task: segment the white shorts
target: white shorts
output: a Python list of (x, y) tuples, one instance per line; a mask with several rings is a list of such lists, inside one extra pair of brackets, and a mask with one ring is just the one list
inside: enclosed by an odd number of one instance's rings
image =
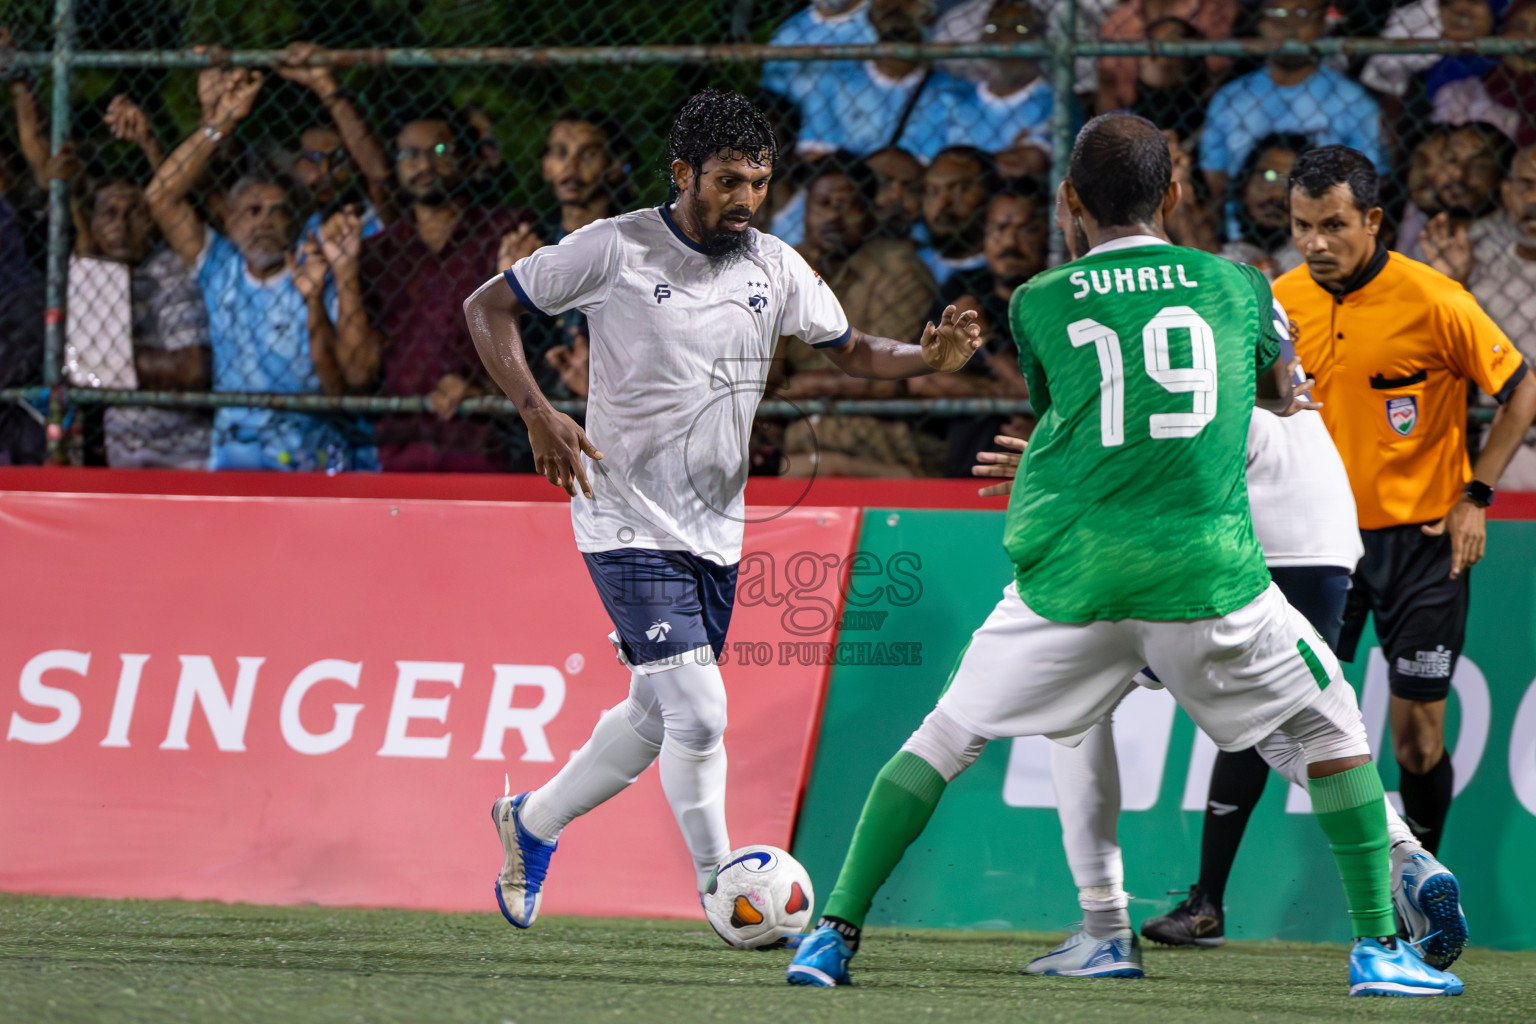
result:
[(1121, 699), (1129, 679), (1144, 665), (1150, 666), (1178, 702), (1220, 749), (1232, 751), (1248, 748), (1317, 700), (1324, 687), (1343, 678), (1338, 662), (1324, 640), (1273, 584), (1247, 605), (1223, 617), (1183, 621), (1126, 620), (1068, 624), (1048, 620), (1031, 611), (1009, 583), (1000, 602), (974, 634), (937, 706), (973, 734), (991, 739), (1041, 735), (1072, 746)]

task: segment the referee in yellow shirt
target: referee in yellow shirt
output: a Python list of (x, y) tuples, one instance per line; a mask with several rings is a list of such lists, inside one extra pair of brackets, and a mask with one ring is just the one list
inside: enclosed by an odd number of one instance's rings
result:
[[(1312, 393), (1347, 469), (1356, 502), (1365, 553), (1355, 574), (1338, 655), (1351, 661), (1367, 614), (1372, 614), (1387, 663), (1391, 694), (1390, 719), (1405, 816), (1431, 854), (1438, 849), (1453, 792), (1453, 774), (1443, 735), (1446, 698), (1465, 637), (1470, 569), (1485, 553), (1485, 509), (1494, 501), (1494, 488), (1536, 414), (1536, 379), (1516, 348), (1461, 285), (1425, 265), (1386, 249), (1378, 237), (1382, 218), (1376, 172), (1367, 156), (1346, 146), (1324, 146), (1299, 156), (1288, 177), (1293, 238), (1306, 263), (1277, 279), (1272, 290), (1293, 321), (1297, 355), (1317, 383)], [(1490, 435), (1474, 466), (1468, 459), (1466, 442), (1468, 379), (1500, 402)]]

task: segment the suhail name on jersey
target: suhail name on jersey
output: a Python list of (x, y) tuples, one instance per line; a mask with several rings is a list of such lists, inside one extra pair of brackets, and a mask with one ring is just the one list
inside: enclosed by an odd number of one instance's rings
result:
[(1184, 264), (1170, 265), (1108, 268), (1101, 270), (1078, 270), (1069, 275), (1069, 281), (1080, 289), (1071, 296), (1076, 300), (1084, 298), (1092, 292), (1100, 294), (1145, 292), (1198, 287), (1198, 282), (1187, 279)]

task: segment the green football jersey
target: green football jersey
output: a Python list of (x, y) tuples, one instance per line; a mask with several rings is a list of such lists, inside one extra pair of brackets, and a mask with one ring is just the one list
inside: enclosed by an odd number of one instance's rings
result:
[(1274, 302), (1262, 273), (1203, 251), (1154, 243), (1142, 235), (1040, 274), (1016, 290), (1010, 304), (1010, 321), (1038, 422), (1011, 494), (1004, 546), (1015, 564), (1018, 592), (1030, 609), (1056, 622), (1080, 622), (1123, 619), (1182, 620), (1225, 615), (1254, 599), (1270, 581), (1253, 527), (1246, 492), (1246, 442), (1258, 371), (1268, 370), (1281, 352)]

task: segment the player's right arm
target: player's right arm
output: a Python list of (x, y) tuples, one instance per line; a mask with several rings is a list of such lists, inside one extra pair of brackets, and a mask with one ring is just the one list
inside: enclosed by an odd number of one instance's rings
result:
[(572, 418), (555, 410), (538, 386), (527, 363), (518, 323), (525, 307), (513, 291), (506, 276), (498, 274), (480, 287), (464, 303), (465, 315), (476, 349), (491, 377), (516, 406), (528, 430), (537, 471), (574, 497), (578, 483), (586, 498), (594, 496), (581, 463), (581, 453), (597, 461), (603, 457)]
[(221, 138), (234, 130), (240, 121), (249, 114), (263, 79), (262, 73), (253, 70), (207, 68), (199, 74), (198, 92), (202, 107), (202, 124), (166, 158), (156, 171), (145, 191), (147, 203), (168, 245), (188, 267), (195, 267), (206, 243), (207, 236), (201, 221), (186, 195), (215, 151)]

